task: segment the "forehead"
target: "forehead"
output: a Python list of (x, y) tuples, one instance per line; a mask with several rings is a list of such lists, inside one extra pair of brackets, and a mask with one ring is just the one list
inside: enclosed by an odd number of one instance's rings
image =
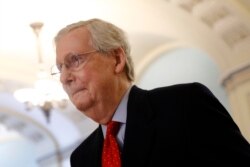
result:
[(66, 56), (72, 53), (78, 53), (88, 51), (91, 49), (92, 49), (91, 42), (90, 34), (88, 30), (86, 28), (80, 27), (64, 34), (59, 38), (56, 44), (56, 53), (57, 61), (59, 61), (65, 57)]

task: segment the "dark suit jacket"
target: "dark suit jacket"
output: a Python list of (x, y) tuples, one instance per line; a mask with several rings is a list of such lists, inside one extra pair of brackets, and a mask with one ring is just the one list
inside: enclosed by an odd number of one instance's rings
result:
[[(241, 134), (237, 126), (232, 119), (227, 111), (209, 90), (205, 86), (198, 83), (182, 84), (166, 87), (154, 89), (149, 91), (140, 89), (133, 85), (129, 97), (128, 103), (127, 120), (125, 134), (124, 144), (122, 152), (122, 167), (163, 167), (184, 166), (216, 166), (245, 166), (250, 167), (250, 145)], [(71, 167), (101, 167), (101, 157), (103, 141), (103, 134), (100, 126), (71, 154)]]

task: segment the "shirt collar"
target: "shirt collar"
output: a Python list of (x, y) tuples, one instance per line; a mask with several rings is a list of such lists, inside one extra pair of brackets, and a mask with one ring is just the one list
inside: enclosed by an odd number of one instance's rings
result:
[(126, 123), (127, 113), (127, 109), (128, 97), (131, 89), (131, 85), (126, 92), (117, 108), (112, 119), (114, 121), (121, 122), (119, 123), (124, 123), (124, 124)]

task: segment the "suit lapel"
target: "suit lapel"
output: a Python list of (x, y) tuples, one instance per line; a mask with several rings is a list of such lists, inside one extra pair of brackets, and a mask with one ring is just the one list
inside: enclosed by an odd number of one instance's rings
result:
[(96, 150), (96, 152), (92, 153), (97, 156), (95, 159), (91, 158), (94, 164), (93, 166), (100, 166), (101, 164), (101, 160), (100, 156), (101, 157), (100, 155), (102, 154), (102, 149), (104, 138), (103, 140), (103, 135), (102, 130), (100, 125), (99, 124), (98, 131), (98, 132), (96, 136), (96, 143), (94, 145), (95, 148), (92, 150)]
[(129, 97), (128, 104), (127, 118), (123, 151), (122, 152), (123, 166), (146, 166), (147, 162), (146, 160), (149, 159), (151, 150), (152, 142), (154, 138), (155, 129), (153, 121), (154, 116), (150, 107), (147, 94), (147, 91), (142, 90), (134, 86), (131, 90)]
[(103, 135), (102, 131), (101, 126), (99, 126), (90, 137), (88, 137), (84, 143), (85, 147), (81, 149), (82, 153), (80, 158), (79, 159), (81, 160), (81, 164), (79, 164), (79, 166), (90, 167), (100, 167), (101, 165), (101, 159), (103, 140)]

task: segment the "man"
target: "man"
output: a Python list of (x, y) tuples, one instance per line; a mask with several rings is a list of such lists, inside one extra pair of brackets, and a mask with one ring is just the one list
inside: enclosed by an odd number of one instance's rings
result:
[[(212, 165), (231, 166), (239, 166), (243, 164), (250, 167), (250, 146), (243, 136), (235, 123), (226, 110), (211, 92), (204, 86), (198, 83), (182, 84), (159, 88), (152, 90), (142, 90), (133, 84), (134, 76), (134, 71), (130, 53), (130, 48), (125, 35), (121, 29), (112, 24), (99, 19), (93, 19), (86, 21), (82, 21), (69, 25), (61, 30), (55, 38), (56, 54), (56, 67), (52, 69), (52, 75), (60, 75), (60, 80), (71, 101), (81, 112), (101, 125), (89, 136), (82, 143), (71, 155), (71, 167), (96, 167), (107, 166), (112, 167), (112, 163), (115, 165), (125, 167), (149, 167), (191, 165), (208, 166)], [(105, 135), (111, 130), (106, 130), (109, 123), (114, 121), (119, 122), (118, 133), (115, 138), (118, 140), (119, 151), (115, 153), (110, 153), (105, 150), (109, 135)], [(116, 143), (115, 139), (109, 143)], [(106, 162), (109, 158), (112, 162)], [(116, 150), (115, 146), (111, 149)]]

